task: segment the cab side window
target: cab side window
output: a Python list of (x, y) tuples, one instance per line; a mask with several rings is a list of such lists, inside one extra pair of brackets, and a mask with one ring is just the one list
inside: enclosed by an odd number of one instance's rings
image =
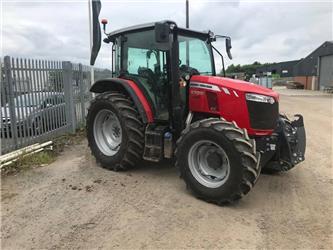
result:
[(151, 52), (147, 49), (137, 48), (128, 48), (128, 62), (127, 69), (128, 73), (133, 74), (138, 74), (139, 68), (145, 67), (153, 71), (155, 70), (154, 66), (157, 64), (156, 57), (152, 56), (148, 57), (149, 53)]
[[(206, 42), (202, 40), (195, 38), (179, 36), (179, 53), (180, 65), (186, 65), (197, 70), (200, 74), (209, 75), (213, 75), (213, 68), (212, 64), (209, 50)], [(188, 50), (188, 55), (186, 54)]]

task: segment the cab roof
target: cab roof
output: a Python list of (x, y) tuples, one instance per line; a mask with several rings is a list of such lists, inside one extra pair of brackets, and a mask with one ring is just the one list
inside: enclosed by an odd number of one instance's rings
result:
[[(151, 22), (152, 23), (148, 23), (137, 25), (131, 26), (113, 31), (113, 32), (108, 33), (108, 38), (112, 40), (117, 37), (121, 35), (131, 33), (154, 29), (157, 22)], [(206, 40), (210, 37), (209, 35), (209, 31), (205, 32), (202, 32), (190, 29), (178, 27), (176, 23), (174, 21), (166, 20), (162, 20), (164, 21), (160, 21), (157, 23), (163, 23), (174, 24), (177, 28), (178, 33), (181, 35), (187, 36), (196, 37), (200, 39)]]

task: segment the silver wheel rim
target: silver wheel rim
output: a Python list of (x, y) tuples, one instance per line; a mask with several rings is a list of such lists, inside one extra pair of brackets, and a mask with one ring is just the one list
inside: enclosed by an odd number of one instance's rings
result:
[(122, 131), (119, 119), (118, 118), (115, 113), (107, 109), (103, 109), (98, 112), (95, 118), (93, 130), (95, 141), (99, 149), (104, 155), (111, 156), (115, 155), (119, 150), (122, 140)]
[(230, 170), (230, 162), (228, 157), (224, 150), (219, 145), (214, 142), (207, 140), (202, 140), (197, 142), (190, 148), (188, 156), (188, 162), (190, 170), (194, 178), (201, 184), (209, 188), (217, 188), (223, 185), (227, 180), (229, 176)]

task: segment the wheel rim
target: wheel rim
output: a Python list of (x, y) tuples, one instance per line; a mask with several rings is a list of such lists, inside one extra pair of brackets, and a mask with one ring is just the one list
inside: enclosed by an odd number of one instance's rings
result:
[(103, 109), (98, 112), (95, 118), (94, 123), (94, 127), (93, 129), (95, 141), (99, 149), (104, 155), (111, 156), (115, 155), (119, 150), (122, 140), (122, 131), (119, 119), (118, 118), (115, 113), (107, 109)]
[(216, 188), (221, 186), (225, 183), (229, 176), (230, 170), (230, 162), (228, 157), (224, 150), (220, 146), (214, 142), (207, 140), (202, 140), (197, 142), (190, 148), (188, 156), (188, 162), (190, 170), (194, 178), (201, 184), (207, 187), (212, 188)]

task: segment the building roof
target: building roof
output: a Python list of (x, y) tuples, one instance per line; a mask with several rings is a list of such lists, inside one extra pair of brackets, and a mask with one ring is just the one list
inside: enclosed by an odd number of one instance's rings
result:
[(307, 56), (298, 62), (300, 63), (299, 64), (303, 62), (301, 61), (308, 59), (306, 58), (311, 58), (313, 55), (320, 56), (330, 55), (333, 54), (333, 41), (325, 41), (325, 42), (318, 47), (318, 48), (313, 51)]
[(277, 74), (278, 74), (284, 77), (288, 77), (292, 76), (293, 72), (293, 67), (301, 60), (293, 60), (291, 61), (285, 61), (276, 63), (266, 64), (260, 66), (256, 68), (256, 74), (259, 75), (260, 75), (267, 72), (271, 72)]
[(260, 65), (256, 70), (256, 74), (261, 74), (267, 72), (275, 72), (283, 76), (313, 76), (317, 75), (317, 70), (319, 57), (330, 55), (333, 55), (333, 41), (326, 41), (304, 58), (297, 60), (287, 61), (275, 63)]
[(307, 56), (301, 60), (295, 65), (294, 70), (294, 75), (299, 76), (313, 76), (317, 75), (317, 67), (318, 61), (321, 56), (333, 55), (333, 41), (325, 41), (325, 42), (318, 47), (318, 48), (313, 51)]
[(285, 65), (291, 65), (291, 64), (293, 65), (298, 63), (301, 59), (297, 59), (299, 60), (284, 61), (275, 63), (270, 63), (264, 64), (256, 68), (260, 71), (263, 70), (270, 68), (274, 68)]

